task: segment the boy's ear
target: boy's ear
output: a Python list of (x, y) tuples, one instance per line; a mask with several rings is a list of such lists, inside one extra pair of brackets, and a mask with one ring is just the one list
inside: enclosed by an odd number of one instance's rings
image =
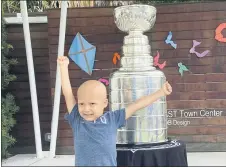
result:
[(104, 101), (105, 105), (105, 109), (108, 105), (108, 99), (105, 99), (105, 103)]

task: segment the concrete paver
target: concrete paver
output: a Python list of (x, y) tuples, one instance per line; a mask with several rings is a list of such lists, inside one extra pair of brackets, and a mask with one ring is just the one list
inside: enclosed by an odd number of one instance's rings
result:
[[(40, 159), (36, 158), (36, 154), (20, 154), (7, 159), (2, 161), (2, 166), (74, 166), (74, 155), (58, 155), (54, 158), (48, 158), (48, 152), (44, 152), (44, 157)], [(187, 153), (188, 163), (189, 166), (226, 166), (226, 152), (190, 152), (192, 153)]]

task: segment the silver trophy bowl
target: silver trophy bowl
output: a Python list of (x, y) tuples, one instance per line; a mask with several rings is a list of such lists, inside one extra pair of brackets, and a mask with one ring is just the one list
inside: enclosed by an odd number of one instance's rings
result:
[[(148, 5), (127, 5), (115, 8), (114, 13), (115, 23), (120, 30), (129, 33), (124, 38), (122, 49), (120, 64), (121, 65), (119, 69), (110, 75), (109, 82), (110, 80), (109, 91), (109, 106), (112, 111), (124, 108), (143, 96), (151, 94), (161, 88), (166, 79), (164, 73), (153, 66), (153, 58), (151, 55), (151, 47), (147, 36), (142, 33), (152, 28), (156, 19), (156, 8)], [(165, 97), (162, 97), (151, 105), (138, 111), (130, 118), (126, 122), (124, 127), (117, 130), (117, 144), (155, 144), (162, 143), (167, 141), (167, 126), (166, 103)]]
[(156, 8), (152, 6), (146, 5), (125, 5), (127, 6), (122, 6), (115, 8), (114, 13), (114, 17), (115, 23), (120, 30), (126, 32), (139, 29), (140, 31), (145, 32), (152, 28), (154, 26), (156, 18)]

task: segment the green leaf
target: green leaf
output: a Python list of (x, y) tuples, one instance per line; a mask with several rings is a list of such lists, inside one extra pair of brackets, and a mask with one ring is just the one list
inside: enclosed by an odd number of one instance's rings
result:
[[(9, 93), (7, 89), (10, 82), (16, 80), (16, 76), (15, 75), (10, 73), (10, 69), (12, 65), (16, 65), (18, 60), (10, 58), (8, 54), (9, 50), (13, 48), (14, 47), (6, 42), (7, 36), (4, 19), (2, 17), (1, 24), (2, 28), (1, 31), (2, 35), (1, 42), (2, 46), (1, 47), (1, 82), (1, 87), (2, 91), (1, 98), (1, 144), (2, 148), (1, 153), (3, 158), (9, 156), (8, 148), (13, 145), (16, 141), (15, 138), (10, 135), (10, 132), (14, 126), (16, 122), (14, 115), (15, 113), (19, 111), (19, 107), (17, 106), (13, 95)], [(8, 2), (10, 1), (5, 1)]]

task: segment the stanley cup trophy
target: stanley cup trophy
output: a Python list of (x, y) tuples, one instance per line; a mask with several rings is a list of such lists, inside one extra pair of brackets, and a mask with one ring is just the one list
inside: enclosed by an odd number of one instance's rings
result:
[[(160, 89), (166, 80), (164, 73), (156, 69), (153, 65), (153, 58), (151, 55), (151, 47), (147, 36), (142, 34), (152, 28), (156, 19), (156, 8), (148, 5), (128, 5), (115, 8), (114, 15), (115, 23), (120, 30), (129, 33), (124, 38), (122, 49), (121, 66), (119, 70), (111, 74), (110, 79), (110, 95), (109, 99), (110, 105), (110, 110), (117, 110), (125, 107), (143, 96), (148, 95)], [(155, 102), (150, 106), (137, 111), (132, 117), (127, 120), (123, 128), (118, 129), (117, 136), (117, 144), (131, 144), (135, 145), (163, 143), (167, 141), (167, 117), (166, 98), (162, 97)]]

